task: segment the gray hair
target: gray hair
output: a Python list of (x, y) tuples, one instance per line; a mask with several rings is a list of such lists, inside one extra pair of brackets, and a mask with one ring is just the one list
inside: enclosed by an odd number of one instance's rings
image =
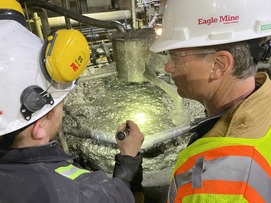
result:
[(256, 75), (257, 71), (257, 64), (254, 59), (254, 58), (251, 53), (249, 45), (249, 41), (240, 41), (242, 42), (237, 42), (226, 44), (217, 45), (213, 46), (205, 47), (203, 47), (208, 49), (208, 48), (212, 49), (216, 51), (227, 51), (232, 54), (232, 55), (234, 59), (234, 65), (232, 71), (232, 75), (239, 79), (245, 79), (249, 77), (249, 76), (253, 76)]
[(221, 46), (215, 48), (216, 51), (219, 51), (224, 50), (229, 52), (233, 55), (234, 61), (234, 68), (233, 66), (232, 72), (233, 76), (235, 76), (239, 79), (245, 79), (249, 77), (249, 76), (253, 76), (256, 75), (257, 69), (257, 65), (255, 62), (254, 58), (251, 53), (248, 41), (240, 41), (242, 42), (237, 42), (228, 44), (220, 45)]

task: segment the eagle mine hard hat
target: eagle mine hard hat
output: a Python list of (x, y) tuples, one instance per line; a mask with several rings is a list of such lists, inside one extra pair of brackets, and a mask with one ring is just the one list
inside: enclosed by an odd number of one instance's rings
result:
[(222, 44), (247, 40), (269, 36), (271, 35), (271, 0), (260, 0), (256, 1), (250, 0), (242, 0), (238, 1), (234, 0), (206, 0), (202, 1), (194, 0), (168, 0), (165, 9), (162, 22), (163, 28), (162, 34), (153, 43), (150, 48), (152, 52), (159, 52), (167, 50), (182, 48), (208, 46)]

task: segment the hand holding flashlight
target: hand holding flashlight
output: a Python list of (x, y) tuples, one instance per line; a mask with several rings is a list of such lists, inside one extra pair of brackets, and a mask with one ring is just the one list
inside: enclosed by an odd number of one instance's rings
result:
[(142, 143), (144, 139), (144, 135), (140, 132), (140, 130), (137, 125), (133, 121), (127, 120), (126, 122), (119, 126), (116, 135), (116, 140), (120, 150), (120, 152), (122, 155), (126, 155), (134, 157), (137, 156), (138, 153), (141, 147)]
[(129, 132), (129, 128), (126, 124), (125, 130), (124, 128), (124, 131), (119, 131), (116, 136), (117, 136), (117, 139), (121, 141), (122, 140), (124, 140), (127, 135), (128, 137)]

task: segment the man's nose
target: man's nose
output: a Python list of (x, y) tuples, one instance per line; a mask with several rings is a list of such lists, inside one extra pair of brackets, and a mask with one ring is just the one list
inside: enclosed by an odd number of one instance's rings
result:
[(168, 61), (164, 64), (164, 68), (166, 72), (170, 73), (174, 72), (174, 69), (175, 65), (171, 62), (173, 61), (168, 60), (170, 61)]

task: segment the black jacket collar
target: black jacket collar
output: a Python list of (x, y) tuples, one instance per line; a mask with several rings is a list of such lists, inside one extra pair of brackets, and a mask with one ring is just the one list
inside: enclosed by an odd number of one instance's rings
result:
[(196, 125), (195, 125), (190, 129), (190, 133), (192, 133), (192, 135), (189, 141), (187, 146), (188, 146), (198, 139), (203, 137), (216, 123), (220, 118), (221, 118), (222, 114), (217, 116), (209, 118), (208, 118), (200, 122)]
[(8, 149), (0, 150), (0, 163), (29, 163), (48, 162), (53, 162), (64, 161), (68, 160), (73, 159), (73, 157), (67, 154), (59, 148), (58, 143), (54, 141), (50, 143), (49, 144), (35, 147), (25, 148)]

